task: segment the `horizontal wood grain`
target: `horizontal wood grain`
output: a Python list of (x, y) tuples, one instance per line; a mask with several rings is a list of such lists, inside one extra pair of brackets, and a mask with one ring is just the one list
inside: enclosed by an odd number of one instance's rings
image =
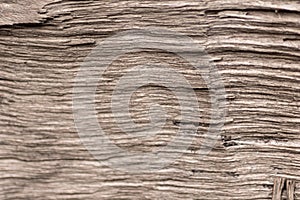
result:
[[(21, 1), (0, 1), (0, 199), (44, 199), (152, 199), (255, 200), (272, 199), (274, 180), (288, 179), (294, 181), (291, 185), (295, 184), (295, 200), (300, 199), (300, 65), (300, 2), (296, 0), (248, 0), (242, 1), (232, 0), (118, 1), (49, 0)], [(75, 127), (72, 106), (72, 94), (74, 79), (83, 60), (101, 41), (121, 31), (152, 26), (161, 27), (187, 35), (202, 45), (221, 75), (226, 91), (226, 106), (227, 114), (221, 135), (209, 155), (204, 157), (197, 154), (206, 135), (210, 120), (211, 105), (208, 88), (203, 80), (189, 68), (185, 62), (168, 52), (150, 51), (134, 53), (121, 57), (110, 66), (111, 70), (106, 73), (106, 81), (99, 83), (96, 100), (99, 121), (109, 133), (109, 137), (124, 149), (147, 152), (166, 144), (177, 129), (176, 117), (178, 113), (177, 104), (168, 90), (154, 87), (143, 88), (135, 97), (135, 102), (147, 103), (148, 99), (143, 96), (158, 91), (160, 95), (152, 95), (157, 102), (164, 103), (169, 110), (171, 118), (164, 133), (154, 138), (141, 141), (126, 138), (116, 129), (109, 112), (109, 98), (113, 89), (113, 81), (128, 67), (151, 61), (167, 63), (183, 74), (191, 83), (197, 95), (202, 116), (199, 122), (198, 135), (189, 149), (171, 165), (159, 172), (151, 173), (128, 173), (112, 169), (98, 162), (85, 148), (81, 142)], [(143, 104), (139, 105), (132, 112), (138, 122), (144, 122)], [(99, 89), (104, 89), (106, 93), (101, 93)]]

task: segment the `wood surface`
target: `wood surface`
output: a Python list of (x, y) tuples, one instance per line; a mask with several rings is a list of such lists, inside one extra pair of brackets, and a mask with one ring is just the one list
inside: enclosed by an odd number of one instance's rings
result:
[[(229, 200), (300, 199), (300, 24), (300, 0), (203, 0), (130, 1), (108, 0), (95, 1), (73, 0), (0, 0), (0, 199), (6, 200), (25, 199), (43, 200), (48, 199), (92, 199), (96, 200), (131, 199), (178, 199)], [(138, 173), (129, 173), (116, 170), (102, 164), (89, 153), (81, 142), (75, 127), (72, 106), (72, 93), (74, 79), (83, 60), (101, 41), (122, 31), (152, 26), (165, 28), (187, 35), (202, 45), (221, 75), (226, 91), (226, 107), (227, 113), (221, 135), (209, 155), (202, 157), (197, 152), (209, 126), (210, 100), (207, 87), (204, 82), (179, 59), (165, 52), (138, 52), (121, 57), (111, 65), (111, 70), (105, 75), (113, 81), (124, 68), (148, 61), (167, 62), (181, 72), (191, 81), (199, 99), (199, 106), (203, 115), (199, 122), (199, 134), (190, 149), (169, 166), (160, 172)], [(170, 121), (165, 134), (145, 141), (130, 140), (120, 136), (110, 118), (105, 118), (108, 111), (105, 103), (111, 92), (112, 88), (105, 83), (99, 83), (96, 101), (99, 121), (109, 133), (113, 141), (123, 148), (136, 151), (147, 151), (166, 144), (176, 128), (176, 121)], [(159, 101), (169, 106), (173, 119), (178, 110), (168, 90), (161, 88), (149, 87), (140, 90), (140, 94), (151, 94), (157, 89), (161, 95), (153, 97)], [(143, 108), (139, 103), (133, 113), (137, 121), (143, 120)], [(282, 196), (274, 197), (275, 188), (281, 188)], [(147, 102), (146, 98), (137, 94), (137, 101)], [(108, 90), (103, 94), (99, 93), (100, 88)], [(279, 185), (283, 180), (287, 182), (287, 186)]]

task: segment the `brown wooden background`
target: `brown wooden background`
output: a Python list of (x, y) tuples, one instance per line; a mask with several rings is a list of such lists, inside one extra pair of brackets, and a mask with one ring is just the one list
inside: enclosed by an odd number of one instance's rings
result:
[[(300, 111), (299, 107), (300, 91), (300, 0), (245, 0), (241, 1), (233, 0), (116, 1), (108, 0), (95, 1), (41, 0), (0, 0), (0, 199), (8, 200), (21, 199), (110, 199), (171, 199), (236, 200), (247, 199), (252, 200), (272, 198), (274, 181), (277, 177), (296, 181), (295, 197), (300, 200)], [(164, 27), (185, 34), (202, 44), (221, 74), (227, 94), (227, 106), (228, 112), (222, 134), (210, 155), (204, 158), (196, 156), (197, 149), (208, 126), (208, 114), (200, 121), (199, 142), (194, 143), (189, 153), (185, 154), (165, 170), (156, 173), (130, 174), (114, 170), (102, 165), (89, 154), (80, 141), (74, 125), (72, 110), (72, 91), (73, 81), (80, 64), (92, 49), (102, 40), (118, 32), (148, 26)], [(133, 65), (140, 60), (154, 59), (163, 59), (180, 67), (180, 63), (162, 52), (144, 52), (122, 58), (116, 65), (115, 72), (122, 69), (122, 66)], [(209, 104), (208, 91), (201, 86), (197, 93), (203, 113), (209, 113)], [(148, 149), (150, 144), (121, 142), (125, 148)], [(99, 122), (102, 116), (99, 103)], [(111, 128), (110, 123), (106, 123), (107, 129)], [(200, 79), (197, 84), (202, 84)]]

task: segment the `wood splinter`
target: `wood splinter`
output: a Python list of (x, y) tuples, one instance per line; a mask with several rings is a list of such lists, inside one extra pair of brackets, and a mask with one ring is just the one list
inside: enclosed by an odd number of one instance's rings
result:
[(284, 189), (286, 188), (287, 192), (287, 200), (294, 200), (295, 186), (296, 185), (295, 181), (291, 180), (287, 180), (284, 178), (275, 178), (274, 183), (273, 191), (273, 195), (272, 200), (282, 200), (282, 194)]
[(296, 199), (294, 198), (295, 194), (294, 196), (295, 192), (295, 188), (296, 182), (292, 180), (287, 180), (286, 182), (287, 194), (287, 198), (288, 200), (292, 200)]
[(273, 191), (273, 195), (272, 200), (281, 200), (283, 190), (286, 179), (284, 178), (275, 178), (274, 183)]

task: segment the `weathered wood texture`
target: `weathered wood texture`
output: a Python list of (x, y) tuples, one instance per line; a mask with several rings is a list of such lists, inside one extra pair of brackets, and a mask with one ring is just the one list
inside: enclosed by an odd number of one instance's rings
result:
[[(0, 177), (0, 199), (110, 199), (208, 199), (237, 200), (272, 199), (274, 179), (283, 178), (296, 181), (295, 199), (300, 199), (300, 111), (299, 107), (300, 91), (300, 2), (289, 0), (247, 0), (241, 1), (231, 0), (123, 1), (109, 1), (26, 0), (6, 1), (2, 0), (0, 4)], [(100, 41), (120, 31), (147, 26), (163, 27), (188, 35), (204, 46), (222, 76), (227, 95), (227, 115), (222, 134), (212, 152), (206, 157), (197, 156), (197, 150), (208, 126), (210, 108), (208, 93), (202, 80), (195, 81), (201, 109), (205, 115), (200, 123), (199, 137), (187, 153), (177, 159), (175, 163), (159, 173), (130, 174), (114, 170), (102, 165), (90, 155), (81, 143), (75, 128), (72, 111), (72, 91), (73, 81), (81, 62)], [(143, 52), (121, 58), (112, 65), (112, 77), (124, 67), (149, 60), (163, 60), (176, 66), (192, 80), (196, 80), (193, 73), (186, 70), (170, 55), (163, 52)], [(121, 147), (148, 151), (150, 146), (159, 142), (163, 144), (168, 141), (168, 137), (160, 137), (155, 140), (140, 142), (122, 140), (112, 136)], [(105, 97), (97, 95), (99, 122), (103, 121), (105, 109), (101, 103)], [(161, 95), (159, 101), (166, 101), (163, 97), (169, 97), (168, 91), (159, 88)], [(108, 130), (113, 130), (113, 123), (103, 123)], [(283, 192), (283, 199), (287, 198), (287, 192)], [(147, 93), (156, 88), (148, 88)]]

